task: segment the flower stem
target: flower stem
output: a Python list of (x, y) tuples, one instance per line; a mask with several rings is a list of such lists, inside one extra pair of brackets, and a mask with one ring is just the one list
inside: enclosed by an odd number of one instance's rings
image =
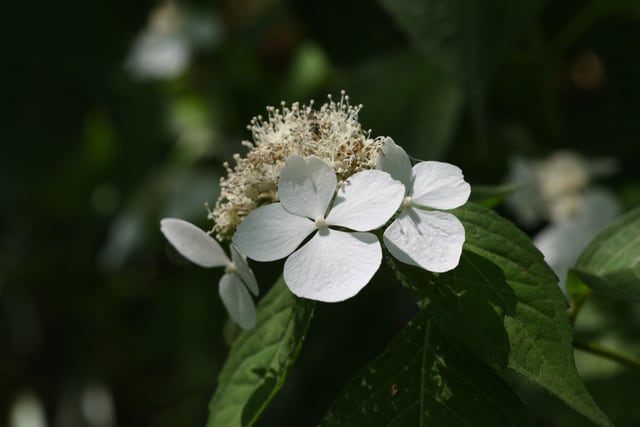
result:
[(586, 352), (601, 356), (614, 361), (631, 368), (640, 370), (640, 359), (631, 356), (602, 346), (596, 343), (574, 340), (573, 344), (574, 348), (582, 350)]

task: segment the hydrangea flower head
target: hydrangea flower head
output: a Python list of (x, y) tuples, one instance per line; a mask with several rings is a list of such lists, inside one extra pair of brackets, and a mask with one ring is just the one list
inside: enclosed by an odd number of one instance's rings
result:
[(224, 305), (232, 319), (243, 329), (249, 329), (254, 327), (256, 322), (256, 312), (254, 303), (247, 289), (257, 296), (259, 292), (258, 286), (253, 273), (248, 264), (246, 257), (238, 251), (234, 245), (230, 245), (231, 260), (225, 253), (221, 246), (205, 232), (194, 225), (183, 220), (171, 218), (166, 218), (161, 221), (161, 230), (167, 239), (181, 255), (197, 265), (208, 268), (225, 266), (225, 273), (221, 278), (219, 284), (219, 293)]
[(280, 109), (267, 107), (268, 117), (254, 117), (248, 127), (253, 136), (253, 142), (243, 141), (249, 151), (244, 158), (237, 153), (234, 158), (236, 165), (232, 168), (226, 163), (227, 176), (222, 178), (220, 184), (220, 195), (210, 216), (215, 223), (213, 230), (219, 240), (230, 238), (236, 228), (249, 213), (258, 207), (279, 201), (278, 186), (280, 172), (289, 156), (298, 155), (305, 157), (312, 155), (324, 160), (342, 180), (362, 170), (375, 169), (375, 160), (383, 143), (382, 138), (371, 139), (369, 132), (363, 130), (358, 120), (358, 114), (362, 106), (350, 106), (348, 96), (343, 92), (340, 100), (336, 102), (329, 95), (329, 102), (316, 109), (312, 100), (309, 105), (292, 104), (289, 108), (283, 103)]
[(335, 169), (320, 158), (311, 156), (306, 159), (298, 155), (288, 157), (280, 176), (278, 191), (280, 202), (261, 207), (250, 213), (238, 227), (232, 242), (250, 258), (259, 261), (274, 261), (288, 256), (284, 266), (284, 279), (290, 290), (298, 296), (325, 302), (335, 302), (347, 299), (358, 293), (369, 281), (380, 266), (382, 255), (380, 243), (375, 235), (367, 232), (381, 227), (397, 210), (405, 193), (402, 184), (383, 171), (369, 170), (356, 173), (338, 185)]
[(453, 214), (434, 210), (439, 209), (447, 210), (461, 206), (469, 199), (470, 187), (459, 168), (451, 164), (433, 161), (422, 161), (412, 167), (409, 157), (401, 147), (395, 144), (391, 138), (387, 138), (384, 146), (377, 160), (377, 167), (403, 183), (405, 188), (405, 194), (400, 215), (386, 229), (383, 236), (385, 245), (389, 251), (395, 258), (404, 263), (417, 266), (433, 272), (443, 272), (451, 270), (458, 265), (466, 233), (462, 224)]

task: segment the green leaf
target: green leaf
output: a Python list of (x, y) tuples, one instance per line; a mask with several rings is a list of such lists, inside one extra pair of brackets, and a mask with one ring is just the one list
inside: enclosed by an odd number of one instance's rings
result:
[(243, 331), (236, 340), (218, 379), (218, 387), (210, 403), (210, 415), (207, 423), (207, 427), (232, 427), (253, 425), (283, 384), (285, 379), (301, 348), (313, 314), (314, 306), (313, 302), (295, 297), (287, 288), (281, 277), (258, 305), (257, 316), (257, 326), (253, 329)]
[(354, 377), (341, 393), (320, 425), (325, 427), (338, 426), (342, 427), (439, 426), (443, 427), (456, 426), (531, 426), (532, 422), (519, 399), (494, 371), (473, 355), (468, 350), (439, 330), (429, 319), (426, 309), (409, 322), (385, 351)]
[(427, 300), (431, 301), (434, 310), (434, 320), (442, 330), (454, 336), (507, 379), (514, 372), (558, 397), (579, 413), (601, 426), (611, 425), (605, 414), (599, 409), (586, 389), (576, 370), (572, 347), (572, 331), (566, 312), (567, 304), (558, 286), (556, 277), (526, 235), (505, 219), (488, 209), (469, 203), (463, 207), (453, 211), (463, 223), (466, 231), (466, 240), (460, 264), (455, 270), (438, 275), (391, 261), (399, 276), (414, 297), (424, 305)]
[(640, 207), (623, 216), (600, 232), (581, 254), (576, 264), (575, 273), (590, 287), (596, 291), (627, 300), (640, 301)]
[(476, 203), (488, 208), (492, 208), (503, 202), (505, 198), (506, 198), (519, 188), (514, 185), (485, 186), (481, 185), (472, 185), (471, 194), (469, 200), (474, 203)]
[(419, 49), (447, 71), (458, 77), (468, 89), (477, 90), (477, 85), (486, 82), (495, 68), (502, 60), (508, 51), (514, 47), (520, 36), (527, 29), (529, 22), (537, 15), (545, 1), (541, 0), (524, 0), (520, 1), (502, 0), (381, 0), (381, 2), (394, 17), (400, 26)]

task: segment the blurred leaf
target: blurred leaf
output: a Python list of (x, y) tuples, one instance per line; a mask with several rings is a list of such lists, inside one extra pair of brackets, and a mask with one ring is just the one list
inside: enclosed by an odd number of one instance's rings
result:
[(486, 186), (482, 185), (473, 185), (471, 190), (470, 201), (488, 208), (492, 208), (496, 206), (515, 191), (517, 190), (517, 186), (513, 185)]
[(595, 290), (616, 297), (640, 302), (640, 207), (623, 216), (603, 230), (589, 245), (580, 256), (576, 264), (575, 270), (579, 277), (589, 286)]
[(283, 384), (300, 350), (313, 314), (314, 306), (313, 302), (295, 297), (287, 288), (281, 277), (258, 305), (257, 318), (257, 325), (254, 329), (242, 331), (232, 347), (226, 362), (218, 378), (218, 386), (210, 404), (210, 414), (207, 427), (228, 427), (253, 425)]
[(412, 426), (416, 425), (461, 426), (523, 426), (532, 425), (528, 415), (518, 398), (504, 382), (488, 367), (457, 342), (449, 338), (430, 321), (427, 310), (423, 310), (402, 329), (383, 354), (379, 356), (350, 381), (330, 409), (320, 426)]
[[(361, 115), (362, 121), (367, 127), (369, 122), (374, 125), (373, 135), (392, 135), (396, 142), (405, 147), (416, 157), (428, 160), (435, 160), (444, 158), (452, 142), (455, 129), (458, 123), (464, 100), (464, 94), (459, 84), (449, 75), (443, 72), (421, 55), (413, 51), (405, 50), (379, 55), (351, 70), (347, 85), (354, 100), (364, 105)], [(379, 85), (382, 80), (385, 84)]]
[(467, 0), (380, 0), (418, 48), (429, 57), (438, 63), (445, 71), (453, 73), (469, 89), (479, 88), (487, 81), (494, 69), (513, 46), (543, 5), (544, 0), (527, 0), (516, 2), (505, 0)]
[(532, 383), (544, 388), (581, 414), (601, 426), (611, 425), (605, 414), (598, 408), (579, 377), (574, 362), (572, 344), (572, 330), (566, 314), (566, 301), (557, 285), (557, 278), (527, 237), (511, 223), (490, 210), (470, 203), (454, 211), (465, 227), (466, 240), (461, 261), (455, 270), (437, 275), (391, 261), (404, 284), (416, 298), (431, 301), (434, 308), (434, 320), (443, 331), (454, 336), (499, 373), (508, 377), (511, 371), (517, 373)]

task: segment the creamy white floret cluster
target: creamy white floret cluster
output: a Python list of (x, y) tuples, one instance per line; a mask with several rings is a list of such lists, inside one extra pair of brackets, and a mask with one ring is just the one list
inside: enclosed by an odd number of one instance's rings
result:
[(375, 168), (377, 156), (383, 144), (384, 138), (370, 138), (370, 131), (363, 130), (357, 116), (362, 107), (350, 105), (348, 96), (343, 90), (339, 101), (334, 101), (330, 95), (327, 103), (316, 109), (313, 100), (307, 106), (296, 102), (289, 107), (283, 102), (280, 109), (267, 107), (267, 117), (257, 116), (252, 119), (248, 128), (252, 133), (253, 141), (242, 141), (243, 145), (249, 150), (245, 156), (234, 155), (235, 166), (224, 163), (228, 174), (220, 180), (220, 196), (208, 217), (214, 221), (213, 231), (219, 240), (229, 240), (235, 229), (250, 212), (260, 206), (279, 201), (277, 189), (281, 169), (290, 155), (308, 156), (313, 155), (327, 162), (336, 172), (338, 179), (343, 180), (357, 172)]

